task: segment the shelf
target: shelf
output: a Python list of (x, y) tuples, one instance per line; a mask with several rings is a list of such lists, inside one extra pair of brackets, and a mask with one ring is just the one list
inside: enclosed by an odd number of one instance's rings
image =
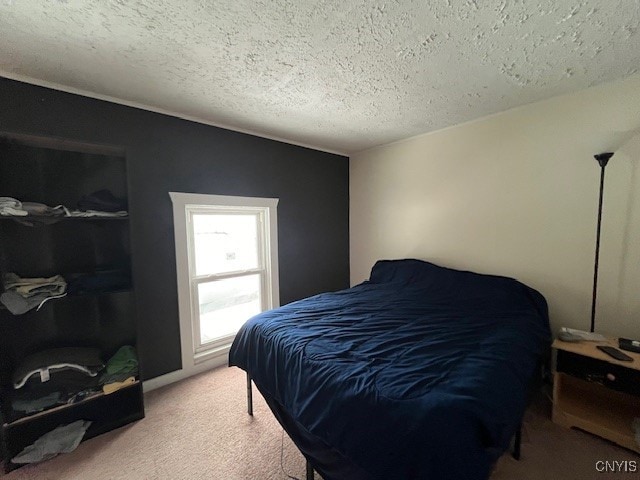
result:
[(611, 390), (597, 383), (589, 382), (561, 373), (556, 373), (554, 396), (553, 421), (568, 428), (575, 427), (597, 435), (636, 452), (640, 452), (640, 446), (635, 439), (635, 433), (632, 426), (634, 418), (640, 417), (640, 398), (627, 394)]
[(72, 217), (62, 216), (58, 217), (50, 216), (37, 216), (33, 215), (23, 216), (14, 216), (0, 215), (0, 220), (33, 220), (37, 221), (42, 220), (46, 222), (52, 220), (56, 220), (49, 223), (42, 223), (45, 225), (53, 225), (61, 222), (76, 221), (124, 221), (129, 220), (129, 216), (107, 217), (102, 217), (98, 216), (92, 217)]
[[(114, 295), (125, 293), (132, 293), (134, 289), (130, 288), (123, 288), (125, 289), (112, 290), (108, 291), (85, 293), (80, 293), (68, 294), (64, 297), (54, 298), (46, 302), (43, 307), (47, 305), (47, 303), (54, 302), (65, 301), (69, 301), (78, 298), (96, 297)], [(7, 309), (0, 306), (0, 310)]]
[[(80, 405), (87, 404), (95, 401), (106, 396), (103, 392), (99, 391), (96, 394), (78, 402), (60, 405), (35, 413), (26, 415), (10, 422), (4, 423), (3, 427), (8, 428), (23, 424), (57, 412), (59, 412), (76, 407)], [(119, 392), (136, 387), (141, 383), (138, 379), (135, 382), (125, 386), (108, 395), (113, 395)]]
[(46, 311), (51, 307), (61, 304), (72, 304), (73, 302), (77, 302), (81, 303), (91, 299), (100, 300), (101, 298), (134, 293), (132, 288), (127, 288), (125, 289), (121, 289), (108, 291), (87, 293), (82, 293), (68, 294), (65, 296), (48, 300), (44, 303), (40, 309), (34, 308), (22, 314), (16, 315), (12, 314), (5, 306), (0, 304), (0, 313), (5, 312), (12, 317), (27, 318), (24, 316), (32, 315), (36, 315)]
[(75, 298), (96, 297), (121, 294), (124, 293), (132, 293), (134, 289), (130, 288), (122, 289), (108, 291), (87, 293), (82, 293), (70, 294), (57, 300), (65, 300), (63, 299), (71, 300)]

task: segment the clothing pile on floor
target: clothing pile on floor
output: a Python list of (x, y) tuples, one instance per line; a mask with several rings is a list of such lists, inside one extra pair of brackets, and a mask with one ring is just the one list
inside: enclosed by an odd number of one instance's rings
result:
[(79, 420), (67, 425), (61, 425), (37, 439), (33, 444), (25, 448), (16, 456), (11, 461), (17, 464), (37, 463), (54, 457), (61, 453), (67, 453), (71, 452), (77, 448), (92, 422), (90, 421)]
[[(53, 349), (36, 353), (24, 359), (14, 372), (13, 379), (14, 393), (12, 397), (11, 404), (15, 419), (61, 405), (76, 403), (101, 394), (108, 395), (136, 382), (139, 372), (136, 350), (133, 346), (126, 345), (119, 348), (116, 352), (105, 364), (100, 357), (100, 352), (98, 348), (75, 347)], [(33, 463), (48, 459), (60, 453), (72, 451), (79, 444), (91, 422), (79, 420), (68, 425), (62, 425), (39, 438), (35, 443), (25, 449), (12, 459), (12, 463)]]
[(42, 203), (34, 202), (22, 202), (12, 197), (0, 197), (0, 216), (18, 217), (17, 221), (28, 226), (54, 223), (65, 217), (124, 217), (128, 216), (126, 200), (115, 197), (110, 191), (105, 189), (84, 196), (78, 201), (77, 208), (72, 210), (62, 204), (52, 207)]

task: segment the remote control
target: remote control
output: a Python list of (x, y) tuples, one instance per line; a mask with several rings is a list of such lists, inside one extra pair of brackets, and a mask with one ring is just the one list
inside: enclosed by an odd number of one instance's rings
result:
[(597, 348), (613, 358), (619, 360), (619, 361), (632, 362), (633, 358), (625, 354), (617, 349), (613, 347), (607, 346), (597, 346)]

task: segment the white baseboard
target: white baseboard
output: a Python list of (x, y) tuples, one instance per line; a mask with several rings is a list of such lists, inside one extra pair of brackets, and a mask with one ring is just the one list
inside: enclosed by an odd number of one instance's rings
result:
[(153, 390), (170, 384), (187, 378), (194, 375), (228, 364), (228, 349), (223, 354), (212, 359), (198, 364), (189, 369), (181, 369), (147, 380), (143, 382), (143, 391), (148, 392)]

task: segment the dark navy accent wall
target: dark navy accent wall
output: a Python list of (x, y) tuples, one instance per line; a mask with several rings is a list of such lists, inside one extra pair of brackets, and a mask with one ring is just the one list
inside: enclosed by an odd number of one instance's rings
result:
[(169, 191), (278, 198), (280, 291), (282, 305), (321, 292), (349, 287), (349, 177), (348, 158), (184, 120), (169, 116), (0, 78), (0, 130), (35, 135), (61, 137), (84, 142), (105, 144), (124, 148), (127, 158), (131, 239), (138, 320), (138, 342), (144, 378), (147, 379), (179, 369), (181, 365), (172, 208)]

